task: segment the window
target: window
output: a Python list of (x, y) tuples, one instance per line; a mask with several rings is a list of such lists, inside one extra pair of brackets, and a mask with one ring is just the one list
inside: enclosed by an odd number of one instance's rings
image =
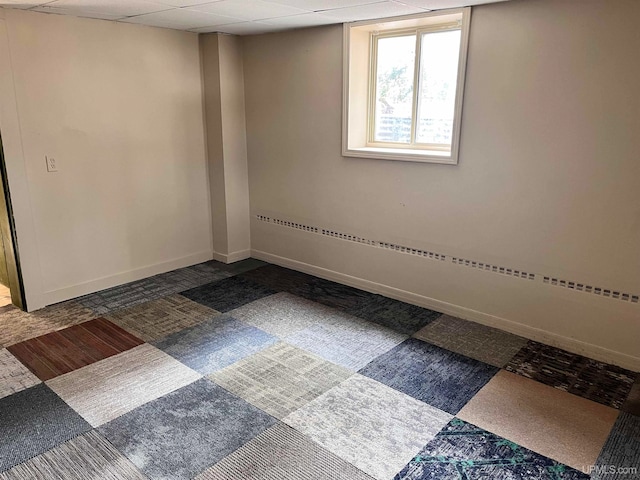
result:
[(345, 68), (344, 91), (343, 155), (348, 156), (456, 164), (457, 160), (470, 9), (466, 8), (417, 16), (345, 24)]

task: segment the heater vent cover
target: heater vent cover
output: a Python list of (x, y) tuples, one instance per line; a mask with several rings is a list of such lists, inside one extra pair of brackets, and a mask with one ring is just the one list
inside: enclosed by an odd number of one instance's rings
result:
[(320, 235), (394, 251), (405, 254), (417, 256), (438, 261), (447, 261), (460, 266), (477, 269), (486, 272), (509, 276), (530, 281), (534, 281), (542, 276), (542, 282), (553, 287), (563, 288), (637, 304), (640, 304), (640, 295), (623, 292), (615, 289), (598, 287), (571, 280), (559, 279), (555, 277), (538, 274), (511, 267), (496, 265), (478, 261), (415, 248), (408, 246), (361, 237), (356, 235), (311, 225), (304, 224), (263, 215), (256, 215), (256, 219), (260, 221)]

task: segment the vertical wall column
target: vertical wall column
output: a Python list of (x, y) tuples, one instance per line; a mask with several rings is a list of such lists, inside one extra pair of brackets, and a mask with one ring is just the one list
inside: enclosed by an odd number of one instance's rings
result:
[(211, 200), (214, 258), (225, 263), (231, 263), (250, 256), (250, 227), (248, 178), (242, 45), (240, 37), (220, 34), (208, 34), (200, 36), (205, 102), (206, 130)]

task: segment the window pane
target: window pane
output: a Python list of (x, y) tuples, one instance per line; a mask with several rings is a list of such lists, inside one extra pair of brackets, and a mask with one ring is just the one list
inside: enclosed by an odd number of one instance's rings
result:
[(451, 145), (452, 138), (459, 52), (461, 36), (460, 30), (422, 34), (421, 47), (420, 78), (418, 100), (418, 118), (416, 136), (416, 142), (421, 143)]
[(415, 35), (379, 38), (377, 44), (377, 55), (375, 125), (374, 140), (381, 142), (394, 142), (409, 143), (411, 139), (411, 134), (415, 49), (416, 39)]

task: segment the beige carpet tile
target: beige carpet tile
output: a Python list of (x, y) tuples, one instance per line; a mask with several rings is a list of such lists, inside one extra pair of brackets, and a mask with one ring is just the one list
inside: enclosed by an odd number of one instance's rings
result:
[(520, 349), (527, 344), (527, 339), (493, 328), (447, 315), (443, 315), (414, 334), (414, 337), (452, 351), (500, 368), (507, 364)]
[(298, 348), (281, 342), (210, 375), (211, 380), (275, 417), (280, 419), (284, 417), (348, 378), (352, 372)]
[(53, 480), (145, 480), (146, 478), (131, 462), (95, 431), (91, 431), (12, 468), (0, 474), (0, 480), (32, 480), (36, 479)]
[(0, 314), (0, 346), (7, 346), (55, 331), (96, 318), (96, 316), (92, 311), (75, 301), (68, 301), (57, 304), (29, 313), (14, 308)]
[(503, 370), (481, 389), (457, 415), (461, 419), (512, 441), (533, 451), (579, 470), (595, 463), (618, 415), (617, 410)]
[(152, 342), (163, 338), (171, 334), (186, 328), (191, 327), (221, 314), (217, 311), (192, 301), (181, 295), (175, 294), (166, 297), (133, 306), (129, 308), (111, 313), (105, 317), (130, 332), (148, 342)]
[(40, 383), (40, 380), (34, 375), (8, 351), (4, 348), (0, 348), (0, 399)]
[(320, 445), (378, 480), (389, 480), (398, 472), (448, 423), (452, 416), (371, 379), (356, 374), (283, 419), (285, 423), (299, 431)]
[(319, 446), (289, 426), (278, 423), (196, 477), (196, 480), (372, 480), (372, 478), (344, 460)]
[(149, 344), (144, 344), (130, 350), (53, 379), (47, 382), (48, 386), (94, 427), (104, 424), (146, 403), (193, 382), (202, 376)]

